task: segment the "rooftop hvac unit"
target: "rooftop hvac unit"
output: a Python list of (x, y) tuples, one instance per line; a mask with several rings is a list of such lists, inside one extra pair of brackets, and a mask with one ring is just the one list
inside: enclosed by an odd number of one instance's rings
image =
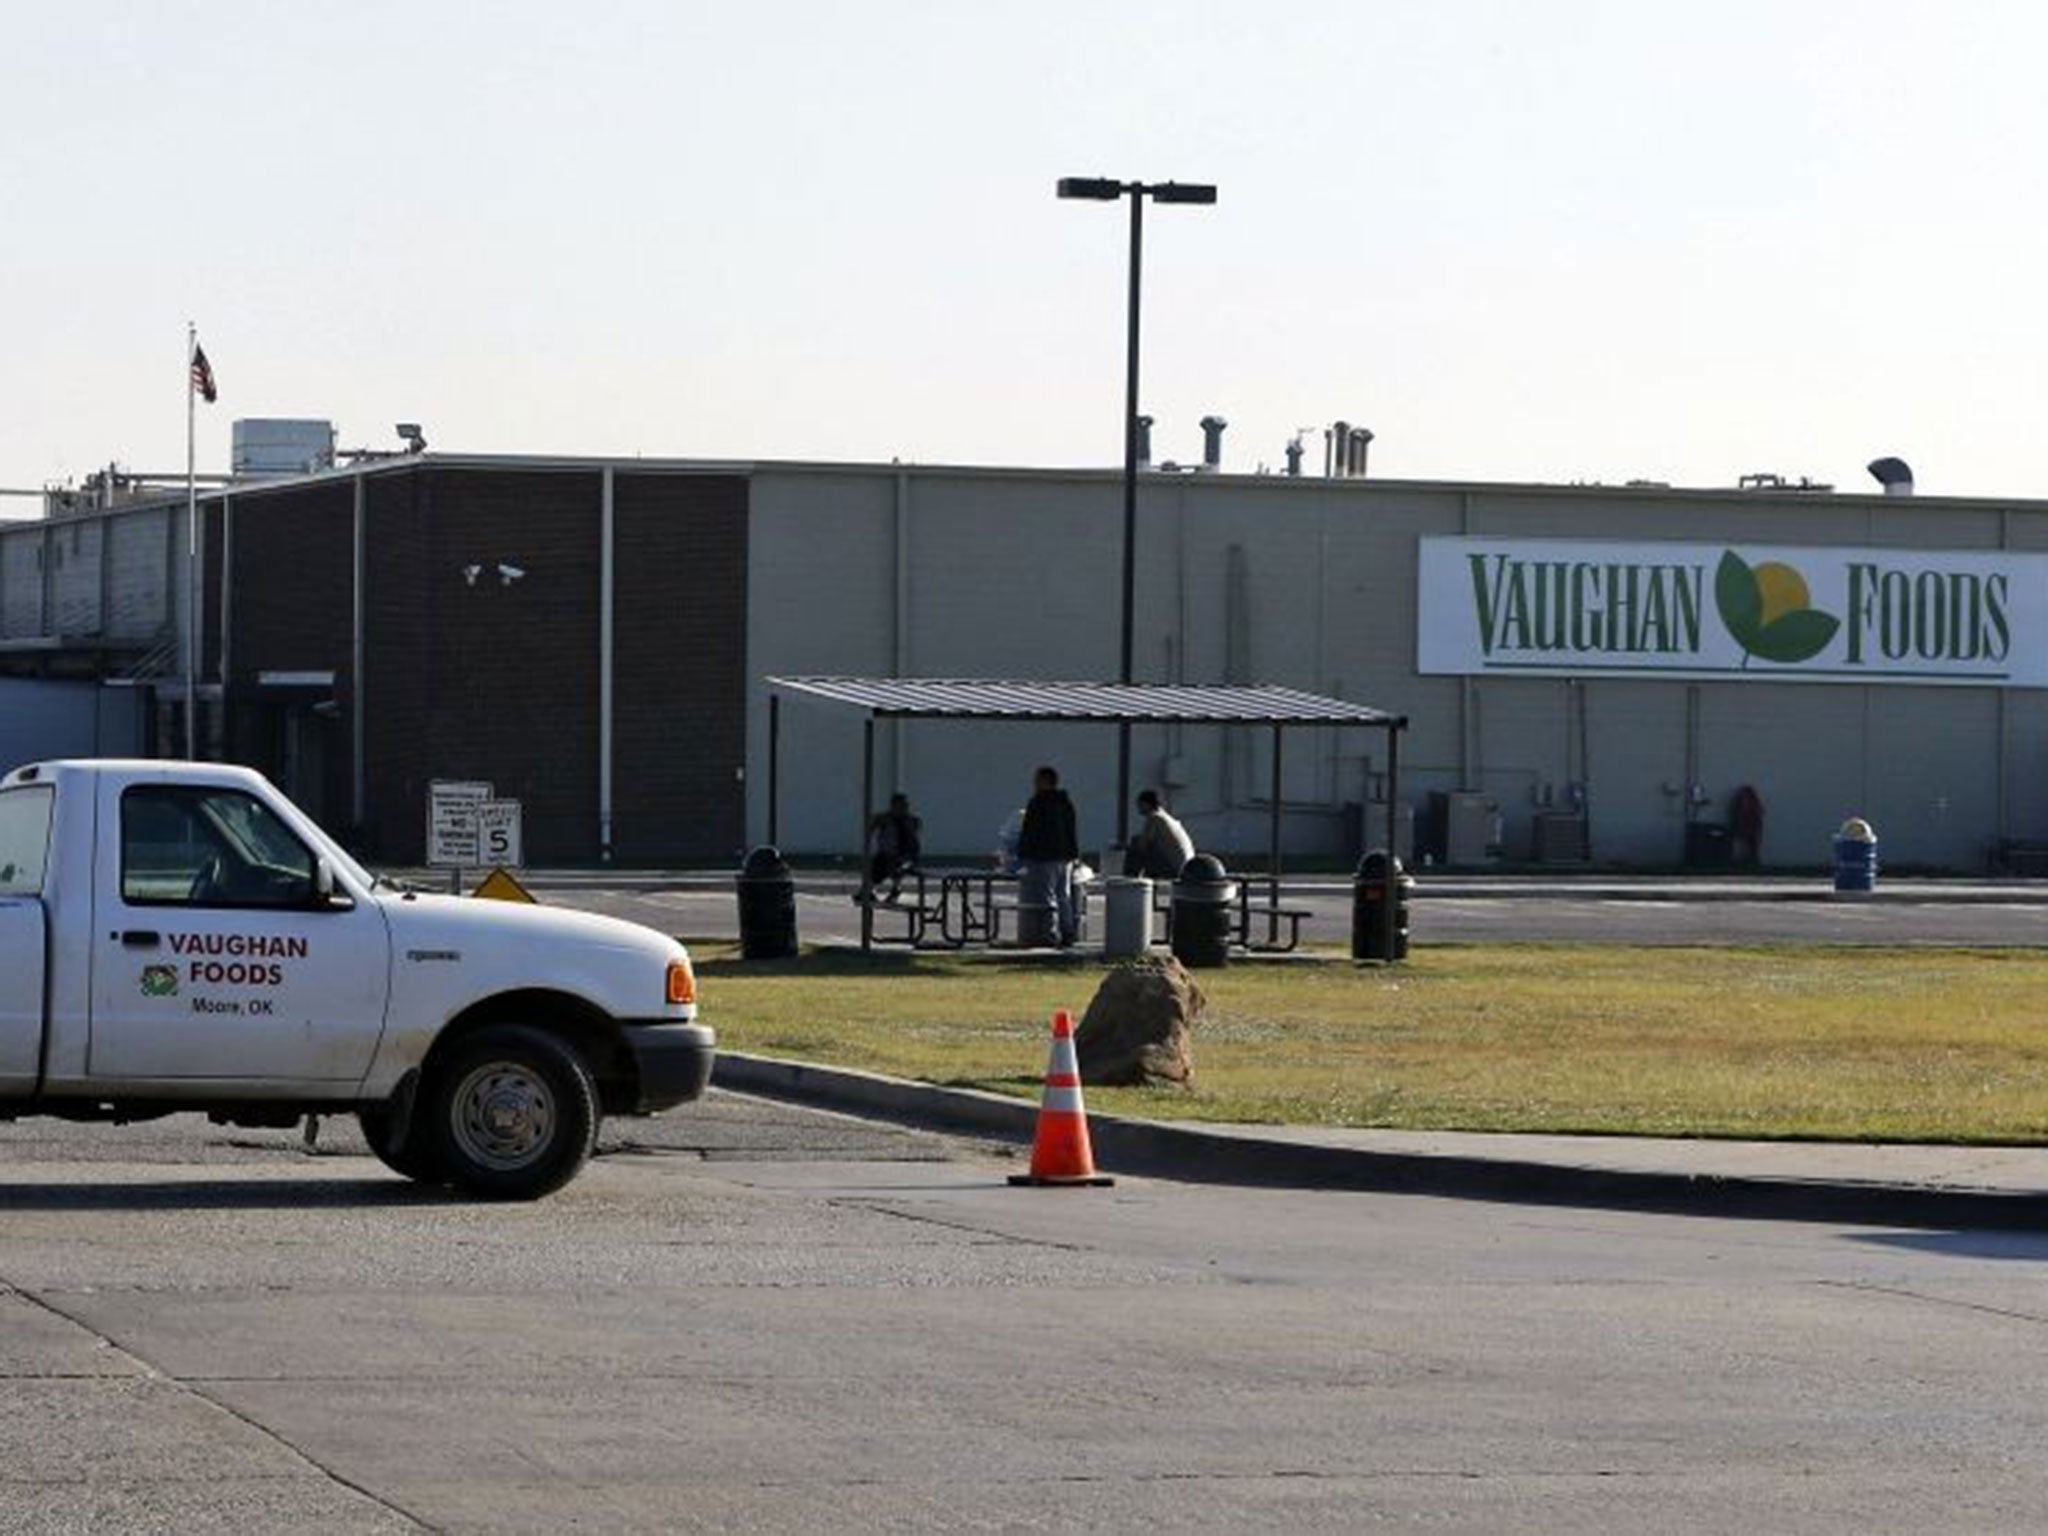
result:
[(1432, 792), (1431, 807), (1444, 861), (1453, 866), (1481, 865), (1499, 860), (1503, 854), (1504, 820), (1497, 797), (1473, 792)]
[(1533, 819), (1533, 856), (1536, 863), (1550, 865), (1587, 863), (1590, 857), (1588, 826), (1583, 814), (1575, 812), (1539, 812)]
[(232, 423), (231, 471), (237, 479), (250, 479), (307, 474), (330, 468), (334, 465), (335, 433), (331, 422), (323, 419), (280, 419), (244, 418)]

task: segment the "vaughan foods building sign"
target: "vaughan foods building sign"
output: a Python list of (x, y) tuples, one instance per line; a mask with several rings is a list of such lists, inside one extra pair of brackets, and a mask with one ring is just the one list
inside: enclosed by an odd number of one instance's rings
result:
[(1425, 674), (1628, 675), (1650, 673), (1731, 679), (2048, 686), (2048, 554), (1706, 544), (1427, 538), (1420, 541), (1418, 669)]

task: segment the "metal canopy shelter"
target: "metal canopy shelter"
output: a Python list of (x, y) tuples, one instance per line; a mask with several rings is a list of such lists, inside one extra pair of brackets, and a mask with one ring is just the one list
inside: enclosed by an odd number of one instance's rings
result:
[[(779, 842), (780, 705), (785, 693), (864, 713), (861, 811), (855, 847), (864, 852), (868, 818), (874, 810), (874, 727), (877, 719), (1145, 724), (1212, 724), (1270, 728), (1273, 736), (1269, 873), (1277, 879), (1281, 871), (1282, 736), (1288, 726), (1363, 727), (1385, 730), (1387, 743), (1387, 848), (1395, 849), (1400, 734), (1408, 725), (1407, 717), (1365, 705), (1276, 686), (1129, 684), (1024, 680), (772, 676), (765, 679), (769, 688), (768, 842)], [(862, 856), (862, 895), (868, 892), (868, 864)]]

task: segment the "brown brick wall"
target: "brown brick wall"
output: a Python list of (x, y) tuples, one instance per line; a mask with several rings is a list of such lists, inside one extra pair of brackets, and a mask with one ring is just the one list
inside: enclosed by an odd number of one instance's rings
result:
[(743, 837), (745, 736), (748, 491), (744, 477), (617, 473), (614, 482), (614, 857), (622, 864), (655, 865), (732, 859)]
[[(597, 731), (600, 481), (597, 471), (449, 471), (431, 467), (371, 478), (367, 506), (366, 661), (366, 841), (382, 859), (410, 862), (423, 858), (426, 785), (434, 778), (488, 779), (502, 796), (522, 800), (526, 859), (531, 864), (595, 862), (598, 853)], [(496, 573), (500, 562), (525, 570), (525, 576), (507, 587)], [(484, 568), (473, 586), (461, 574), (471, 563)]]
[[(255, 686), (262, 670), (334, 671), (333, 705), (312, 729), (323, 755), (322, 820), (382, 862), (423, 860), (426, 786), (434, 778), (488, 778), (502, 795), (522, 800), (528, 863), (595, 863), (599, 857), (598, 728), (601, 477), (599, 470), (457, 470), (424, 465), (365, 476), (365, 822), (351, 825), (353, 483), (236, 497), (232, 542), (230, 755), (278, 774), (286, 703), (312, 700)], [(616, 479), (614, 858), (623, 865), (730, 859), (743, 835), (747, 487), (744, 477), (617, 472)], [(217, 590), (209, 589), (208, 648), (217, 632)], [(496, 572), (502, 562), (527, 573), (508, 587)], [(472, 563), (482, 568), (473, 586), (462, 575)]]
[[(265, 772), (300, 797), (305, 809), (343, 839), (350, 837), (349, 773), (353, 604), (353, 486), (346, 481), (236, 499), (229, 551), (232, 587), (226, 756)], [(262, 671), (332, 671), (337, 707), (307, 721), (301, 749), (309, 757), (295, 785), (287, 780), (277, 696), (259, 691), (256, 678)], [(217, 515), (207, 519), (210, 571), (218, 568)], [(218, 640), (217, 590), (205, 613), (209, 631)]]
[(289, 492), (237, 499), (231, 552), (234, 592), (231, 616), (235, 631), (230, 657), (234, 683), (252, 683), (260, 670), (334, 670), (339, 686), (351, 660), (352, 612), (353, 489), (349, 482), (336, 482)]

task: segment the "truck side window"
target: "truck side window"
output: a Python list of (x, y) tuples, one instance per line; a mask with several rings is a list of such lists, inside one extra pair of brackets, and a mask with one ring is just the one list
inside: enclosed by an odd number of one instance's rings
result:
[(122, 797), (122, 891), (129, 904), (245, 908), (290, 908), (310, 905), (314, 889), (315, 856), (266, 805), (239, 791), (170, 786), (133, 786)]
[(33, 785), (0, 792), (0, 897), (39, 895), (43, 884), (55, 793), (49, 785)]

